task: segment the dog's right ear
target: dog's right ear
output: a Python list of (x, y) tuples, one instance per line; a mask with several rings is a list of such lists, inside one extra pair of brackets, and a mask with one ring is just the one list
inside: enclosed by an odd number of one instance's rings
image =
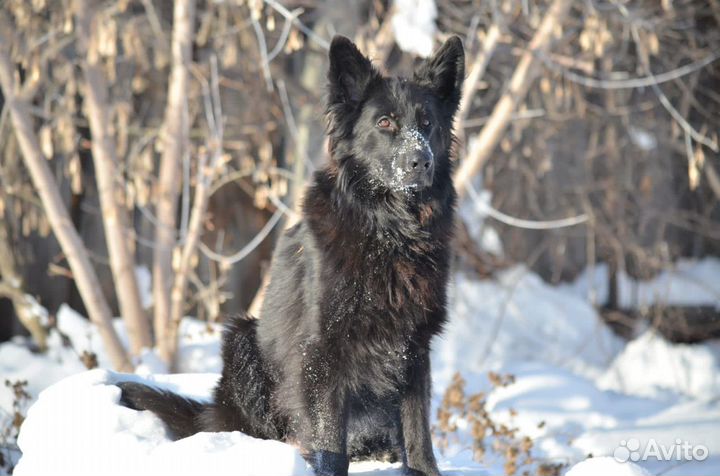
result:
[(343, 36), (335, 36), (331, 42), (329, 54), (330, 66), (328, 75), (329, 85), (329, 99), (330, 105), (345, 103), (355, 103), (360, 101), (366, 88), (374, 78), (378, 77), (379, 73), (372, 65), (369, 59), (363, 55), (352, 41)]
[(415, 80), (419, 83), (430, 87), (439, 97), (443, 99), (448, 108), (450, 115), (455, 114), (460, 101), (465, 72), (465, 59), (463, 46), (459, 37), (453, 35), (438, 49), (432, 57), (425, 61), (415, 74)]

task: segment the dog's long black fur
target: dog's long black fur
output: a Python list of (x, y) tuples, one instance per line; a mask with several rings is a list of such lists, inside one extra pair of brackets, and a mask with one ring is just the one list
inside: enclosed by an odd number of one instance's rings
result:
[(453, 36), (409, 79), (383, 77), (347, 38), (335, 37), (330, 50), (328, 117), (331, 161), (317, 173), (305, 196), (302, 220), (281, 237), (273, 258), (270, 280), (259, 319), (235, 318), (228, 323), (223, 339), (223, 371), (211, 404), (203, 404), (137, 383), (122, 383), (122, 404), (138, 410), (147, 409), (159, 415), (178, 439), (202, 431), (241, 431), (255, 437), (277, 439), (299, 444), (318, 475), (346, 475), (350, 458), (386, 458), (402, 461), (406, 475), (438, 475), (429, 428), (430, 373), (429, 352), (431, 338), (440, 332), (446, 319), (446, 297), (455, 196), (451, 178), (452, 120), (458, 106), (464, 73), (464, 54), (460, 40)]

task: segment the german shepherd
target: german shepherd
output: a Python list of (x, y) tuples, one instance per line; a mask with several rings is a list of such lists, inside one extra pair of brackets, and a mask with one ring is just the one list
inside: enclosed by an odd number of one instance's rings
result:
[(327, 107), (330, 162), (315, 174), (305, 196), (301, 221), (282, 235), (273, 256), (270, 281), (258, 321), (247, 317), (230, 319), (223, 336), (223, 371), (211, 403), (197, 402), (169, 392), (136, 383), (122, 383), (122, 403), (130, 408), (153, 411), (163, 420), (178, 439), (202, 431), (240, 431), (258, 438), (283, 440), (298, 445), (318, 476), (347, 476), (349, 460), (374, 458), (402, 461), (405, 475), (440, 475), (433, 453), (429, 423), (431, 384), (429, 354), (431, 338), (440, 332), (446, 319), (446, 297), (456, 196), (452, 181), (453, 117), (458, 107), (464, 75), (464, 53), (460, 38), (452, 37), (409, 78), (384, 77), (348, 38), (334, 37), (329, 52), (329, 95)]

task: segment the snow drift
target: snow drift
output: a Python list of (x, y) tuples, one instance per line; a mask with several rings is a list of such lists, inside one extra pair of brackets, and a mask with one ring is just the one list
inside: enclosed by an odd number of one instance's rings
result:
[(237, 432), (229, 433), (200, 433), (178, 441), (170, 441), (160, 420), (149, 412), (137, 412), (118, 405), (120, 390), (114, 383), (123, 380), (143, 381), (201, 398), (206, 397), (219, 376), (212, 374), (186, 374), (158, 377), (147, 380), (103, 370), (93, 370), (65, 379), (42, 392), (36, 404), (30, 409), (18, 442), (20, 448), (26, 456), (22, 458), (14, 472), (17, 476), (46, 474), (66, 475), (128, 475), (132, 474), (183, 475), (211, 474), (218, 475), (274, 476), (311, 474), (306, 468), (305, 462), (295, 448), (276, 441), (258, 440)]

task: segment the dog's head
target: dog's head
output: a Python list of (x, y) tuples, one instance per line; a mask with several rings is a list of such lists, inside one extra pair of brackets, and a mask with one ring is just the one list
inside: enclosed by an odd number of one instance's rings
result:
[(464, 76), (464, 52), (460, 38), (452, 37), (430, 58), (419, 67), (412, 79), (383, 77), (348, 38), (337, 36), (331, 41), (330, 54), (328, 113), (331, 154), (340, 167), (340, 176), (347, 184), (371, 188), (382, 191), (412, 193), (430, 188), (441, 179), (443, 183), (449, 183), (453, 117), (458, 108)]

